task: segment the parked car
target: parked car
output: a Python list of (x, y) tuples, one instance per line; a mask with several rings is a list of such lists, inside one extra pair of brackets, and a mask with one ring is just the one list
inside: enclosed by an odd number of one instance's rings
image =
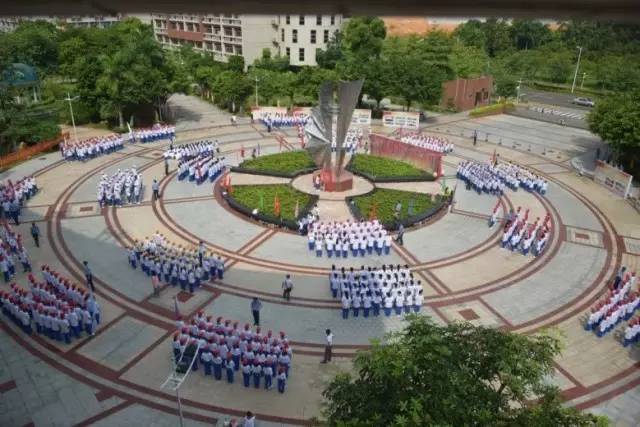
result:
[(572, 104), (583, 106), (592, 107), (595, 105), (594, 101), (588, 98), (581, 97), (577, 97), (572, 100)]

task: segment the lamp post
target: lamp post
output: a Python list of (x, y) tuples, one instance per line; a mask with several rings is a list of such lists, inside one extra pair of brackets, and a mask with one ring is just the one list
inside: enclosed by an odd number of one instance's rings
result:
[(584, 85), (585, 78), (587, 74), (586, 72), (583, 72), (582, 79), (580, 87), (580, 89), (583, 89), (583, 85)]
[(69, 93), (67, 93), (67, 97), (63, 99), (69, 103), (69, 105), (70, 113), (71, 117), (74, 136), (76, 143), (78, 142), (77, 134), (72, 106), (72, 101), (76, 101), (79, 97), (78, 96), (71, 98)]
[(520, 95), (522, 80), (522, 78), (521, 77), (518, 81), (518, 86), (516, 87), (517, 93), (516, 104), (519, 104)]
[(578, 46), (577, 49), (579, 49), (579, 53), (578, 57), (575, 71), (572, 86), (571, 93), (574, 93), (575, 86), (580, 63), (582, 48), (583, 47)]
[(257, 76), (255, 78), (255, 103), (256, 107), (259, 106), (258, 89), (258, 84), (259, 80)]

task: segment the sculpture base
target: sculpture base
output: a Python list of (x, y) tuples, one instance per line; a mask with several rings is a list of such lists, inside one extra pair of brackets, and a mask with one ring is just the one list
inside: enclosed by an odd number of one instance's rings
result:
[(349, 172), (343, 169), (338, 176), (334, 170), (324, 170), (314, 174), (313, 178), (315, 183), (316, 176), (319, 174), (321, 180), (323, 191), (328, 192), (342, 192), (351, 190), (353, 187), (353, 175)]

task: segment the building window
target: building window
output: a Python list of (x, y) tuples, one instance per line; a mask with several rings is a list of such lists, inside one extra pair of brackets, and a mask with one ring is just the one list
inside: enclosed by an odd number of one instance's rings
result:
[(330, 20), (330, 25), (335, 25), (335, 16), (333, 15), (331, 15)]
[(284, 42), (285, 40), (285, 31), (283, 27), (281, 30), (281, 41)]
[(286, 49), (286, 56), (289, 57), (290, 57), (290, 49), (288, 46)]
[(310, 43), (312, 44), (316, 44), (316, 30), (311, 30), (310, 35)]
[(242, 37), (242, 32), (241, 28), (236, 28), (234, 33), (235, 37)]
[(286, 23), (286, 25), (290, 25), (290, 15), (286, 15), (285, 19)]
[(224, 27), (224, 35), (226, 36), (230, 36), (234, 35), (232, 33), (232, 29), (229, 27)]
[(304, 25), (305, 23), (305, 17), (304, 15), (300, 15), (299, 18), (299, 25)]
[(304, 62), (305, 60), (305, 52), (304, 48), (299, 48), (299, 60), (300, 62)]
[(323, 39), (324, 43), (328, 43), (329, 41), (329, 30), (324, 30)]
[(297, 43), (298, 39), (298, 33), (297, 29), (293, 29), (292, 32), (292, 41), (293, 43)]
[(225, 48), (225, 52), (228, 53), (233, 53), (233, 46), (228, 44), (226, 44), (224, 46)]
[(235, 51), (236, 55), (242, 55), (242, 46), (235, 46)]
[(316, 25), (321, 26), (322, 24), (322, 15), (317, 15), (316, 18)]

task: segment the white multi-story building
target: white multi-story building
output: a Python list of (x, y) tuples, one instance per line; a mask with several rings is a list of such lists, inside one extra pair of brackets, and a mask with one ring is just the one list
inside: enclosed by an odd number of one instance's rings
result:
[(183, 14), (152, 14), (152, 23), (156, 39), (168, 48), (175, 48), (185, 45), (191, 45), (195, 50), (210, 54), (218, 61), (226, 62), (229, 56), (239, 55), (244, 57), (246, 65), (251, 65), (255, 59), (260, 58), (264, 49), (269, 49), (275, 54), (290, 56), (290, 63), (297, 66), (308, 65), (316, 65), (316, 50), (324, 48), (335, 32), (340, 29), (343, 19), (341, 15), (324, 16), (320, 15), (284, 15), (280, 16), (258, 15), (210, 14), (205, 15)]
[(317, 64), (316, 59), (316, 52), (320, 49), (324, 49), (333, 36), (335, 32), (341, 29), (343, 23), (343, 19), (342, 15), (280, 15), (277, 19), (278, 40), (279, 54), (289, 56), (291, 65), (299, 66), (308, 65), (312, 66)]
[(82, 16), (62, 17), (51, 15), (34, 16), (0, 16), (0, 32), (9, 32), (14, 31), (21, 22), (28, 21), (44, 21), (52, 23), (61, 28), (70, 27), (87, 27), (106, 28), (120, 21), (122, 17), (118, 16)]

